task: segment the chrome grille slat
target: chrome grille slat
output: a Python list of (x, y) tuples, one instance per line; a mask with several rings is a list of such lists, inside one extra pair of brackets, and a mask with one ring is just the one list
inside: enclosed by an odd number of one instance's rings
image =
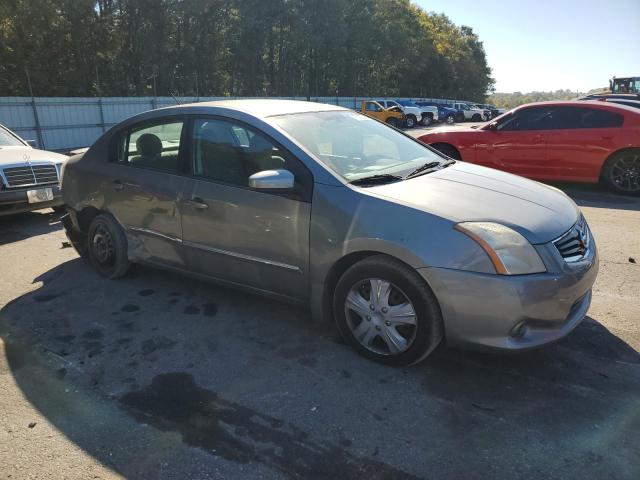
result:
[(45, 184), (55, 184), (59, 182), (58, 173), (55, 165), (28, 165), (30, 166), (10, 167), (2, 169), (2, 173), (6, 182), (7, 188), (20, 187)]
[(580, 217), (571, 229), (553, 242), (558, 251), (565, 261), (569, 263), (579, 261), (585, 258), (588, 253), (591, 240), (588, 226), (584, 218), (581, 214)]

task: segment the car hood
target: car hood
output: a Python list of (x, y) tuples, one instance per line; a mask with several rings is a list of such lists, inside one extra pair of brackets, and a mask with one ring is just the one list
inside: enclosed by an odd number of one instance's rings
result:
[(53, 162), (58, 163), (63, 162), (68, 158), (64, 155), (48, 151), (35, 149), (26, 146), (22, 147), (18, 146), (4, 147), (0, 147), (0, 166), (19, 163), (36, 162)]
[(492, 169), (457, 161), (454, 165), (404, 181), (378, 186), (366, 188), (366, 192), (449, 220), (455, 223), (466, 221), (488, 221), (503, 224), (517, 231), (533, 244), (546, 243), (562, 235), (576, 222), (579, 212), (578, 208), (572, 200), (558, 189), (527, 179)]

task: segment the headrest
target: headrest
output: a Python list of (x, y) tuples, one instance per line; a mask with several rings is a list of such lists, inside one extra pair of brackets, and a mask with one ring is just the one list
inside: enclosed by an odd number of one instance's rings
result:
[(148, 156), (161, 154), (162, 150), (162, 143), (160, 139), (155, 134), (145, 133), (138, 138), (136, 142), (136, 146), (138, 154)]

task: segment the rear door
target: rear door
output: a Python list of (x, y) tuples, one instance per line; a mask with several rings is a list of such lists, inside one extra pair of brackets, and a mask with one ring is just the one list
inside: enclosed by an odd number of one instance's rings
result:
[(618, 137), (621, 132), (624, 117), (620, 114), (587, 106), (567, 106), (557, 108), (554, 113), (553, 124), (553, 131), (549, 134), (547, 142), (547, 172), (550, 178), (573, 180), (595, 181), (599, 178), (602, 165), (610, 153), (621, 143)]
[(544, 178), (548, 169), (546, 151), (547, 138), (551, 130), (553, 107), (537, 106), (520, 109), (502, 119), (495, 130), (486, 130), (485, 141), (477, 145), (477, 162), (481, 164), (520, 175), (536, 178)]
[[(239, 122), (221, 118), (195, 118), (192, 122), (192, 133), (190, 137), (190, 160), (193, 176), (183, 202), (183, 243), (190, 269), (208, 276), (297, 299), (304, 299), (308, 294), (309, 234), (313, 180), (310, 172), (296, 159), (264, 134)], [(286, 168), (296, 177), (296, 186), (290, 190), (256, 190), (249, 187), (248, 176), (260, 171)]]
[(186, 166), (183, 149), (183, 138), (186, 133), (184, 117), (167, 117), (135, 125), (124, 130), (114, 137), (109, 159), (111, 163), (106, 175), (105, 202), (109, 210), (126, 230), (129, 241), (129, 254), (141, 260), (180, 267), (184, 265), (180, 247), (181, 237), (181, 214), (178, 204), (188, 180), (185, 174)]

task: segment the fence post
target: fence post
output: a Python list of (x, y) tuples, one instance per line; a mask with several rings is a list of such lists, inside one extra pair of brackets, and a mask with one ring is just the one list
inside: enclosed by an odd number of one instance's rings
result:
[(33, 112), (39, 148), (45, 150), (45, 145), (42, 133), (42, 131), (37, 110), (36, 102), (35, 101), (35, 97), (31, 96), (31, 104)]
[(98, 97), (99, 107), (99, 111), (100, 115), (101, 127), (103, 134), (106, 130), (106, 128), (105, 121), (103, 107), (102, 97)]

